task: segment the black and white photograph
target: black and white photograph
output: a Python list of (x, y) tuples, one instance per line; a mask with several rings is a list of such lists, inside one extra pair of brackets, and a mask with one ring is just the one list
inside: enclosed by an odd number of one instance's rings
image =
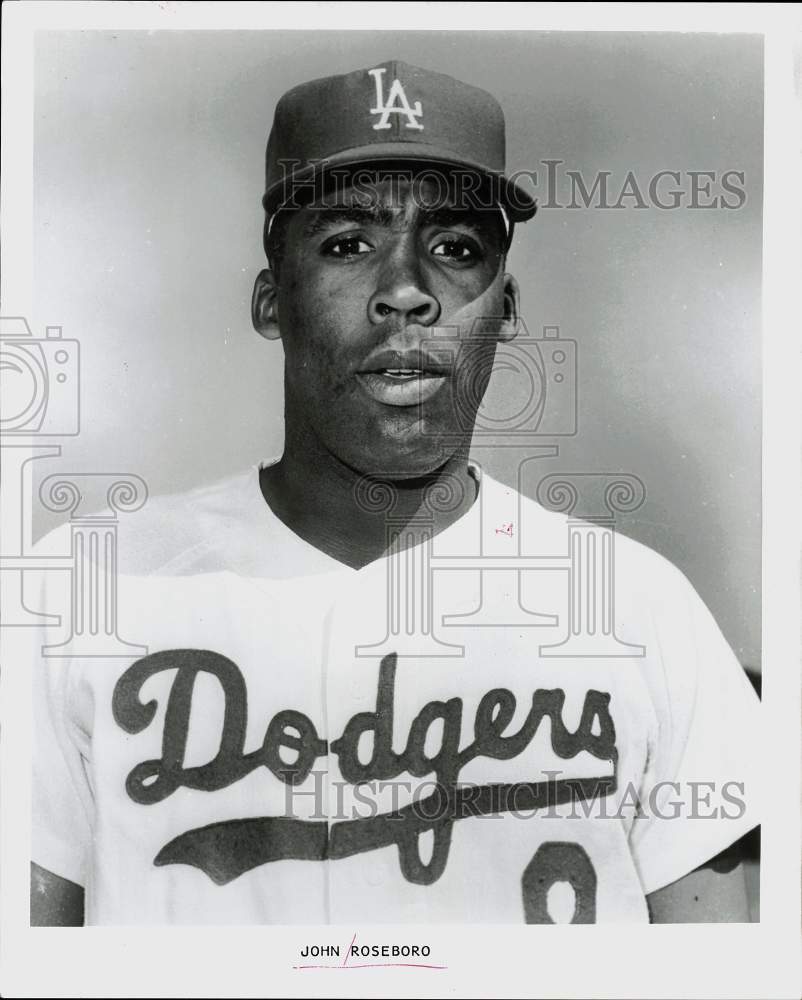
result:
[[(467, 5), (465, 23), (448, 27), (448, 5), (387, 4), (389, 24), (351, 4), (131, 4), (20, 4), (4, 9), (4, 76), (23, 95), (4, 129), (2, 375), (3, 914), (5, 995), (363, 996), (797, 996), (799, 992), (799, 318), (788, 295), (799, 260), (799, 5), (760, 24), (758, 5), (718, 5), (718, 19), (696, 29), (676, 18), (640, 28), (608, 4), (609, 22), (556, 27), (529, 4)], [(633, 973), (600, 966), (628, 938)], [(649, 975), (662, 953), (672, 971)]]

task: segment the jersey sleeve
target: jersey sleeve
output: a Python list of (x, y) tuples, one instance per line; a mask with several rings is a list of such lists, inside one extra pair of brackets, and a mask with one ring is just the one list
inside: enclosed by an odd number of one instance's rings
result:
[(758, 760), (761, 744), (761, 704), (745, 673), (705, 604), (684, 576), (671, 566), (667, 586), (651, 610), (655, 651), (652, 684), (658, 722), (657, 732), (640, 792), (641, 814), (633, 822), (629, 841), (645, 895), (671, 884), (725, 850), (759, 822)]
[[(32, 785), (31, 808), (32, 829), (31, 860), (42, 868), (82, 886), (86, 885), (91, 839), (92, 792), (86, 769), (88, 743), (72, 716), (71, 707), (75, 681), (75, 660), (45, 656), (42, 647), (60, 642), (64, 636), (64, 627), (35, 627), (14, 630), (20, 633), (15, 646), (32, 676)], [(54, 598), (53, 591), (60, 588), (48, 587), (41, 578), (33, 588), (25, 587), (26, 598), (31, 593), (36, 596), (28, 602), (32, 610), (58, 616), (64, 621), (69, 608)], [(32, 577), (45, 577), (44, 573), (25, 573)]]

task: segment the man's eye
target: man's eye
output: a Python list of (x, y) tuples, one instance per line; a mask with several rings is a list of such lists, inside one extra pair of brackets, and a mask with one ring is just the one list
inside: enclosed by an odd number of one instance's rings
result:
[(335, 237), (327, 241), (322, 248), (322, 252), (327, 255), (343, 258), (356, 256), (371, 252), (374, 249), (363, 239), (356, 236), (348, 236), (344, 237)]
[(438, 241), (431, 250), (433, 255), (460, 262), (471, 261), (480, 258), (480, 253), (473, 241), (463, 238), (452, 237)]

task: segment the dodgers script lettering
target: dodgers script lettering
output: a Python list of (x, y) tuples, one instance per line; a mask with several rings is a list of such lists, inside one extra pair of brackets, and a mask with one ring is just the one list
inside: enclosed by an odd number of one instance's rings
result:
[[(403, 752), (394, 752), (394, 701), (397, 655), (386, 655), (380, 663), (375, 711), (354, 714), (339, 737), (329, 744), (306, 715), (288, 708), (277, 713), (268, 724), (262, 745), (247, 752), (244, 745), (248, 718), (246, 682), (235, 662), (210, 650), (179, 649), (157, 652), (136, 662), (118, 679), (111, 704), (115, 721), (129, 735), (146, 730), (156, 715), (157, 701), (141, 701), (141, 689), (150, 676), (174, 670), (165, 712), (161, 757), (140, 762), (127, 776), (126, 792), (134, 802), (152, 807), (182, 787), (211, 792), (227, 787), (262, 766), (287, 785), (298, 785), (308, 778), (317, 759), (335, 753), (342, 776), (353, 785), (396, 778), (405, 773), (420, 778), (433, 774), (435, 791), (428, 797), (390, 813), (329, 823), (278, 816), (228, 820), (187, 831), (164, 846), (155, 859), (155, 865), (186, 864), (197, 866), (218, 884), (225, 884), (255, 867), (278, 859), (334, 860), (396, 844), (402, 875), (412, 883), (427, 885), (436, 881), (446, 869), (454, 821), (517, 809), (532, 810), (609, 794), (616, 789), (616, 776), (460, 787), (460, 771), (477, 756), (506, 760), (515, 758), (528, 747), (544, 719), (549, 719), (551, 745), (558, 758), (569, 759), (584, 751), (601, 760), (617, 765), (616, 732), (609, 710), (610, 693), (588, 690), (576, 731), (568, 730), (562, 716), (566, 693), (561, 689), (536, 689), (525, 721), (516, 732), (505, 735), (516, 710), (516, 697), (506, 688), (495, 688), (481, 697), (473, 722), (473, 741), (460, 748), (464, 704), (460, 698), (427, 702), (412, 721)], [(185, 767), (184, 759), (192, 716), (192, 697), (196, 678), (204, 671), (218, 680), (226, 705), (216, 756), (201, 766)], [(431, 829), (435, 840), (431, 860), (425, 865), (420, 858), (419, 837)], [(437, 751), (428, 757), (425, 750), (428, 731), (438, 721), (443, 732)], [(373, 733), (373, 751), (367, 764), (359, 760), (358, 748), (362, 735)], [(289, 766), (281, 757), (281, 748), (294, 749), (297, 759)]]

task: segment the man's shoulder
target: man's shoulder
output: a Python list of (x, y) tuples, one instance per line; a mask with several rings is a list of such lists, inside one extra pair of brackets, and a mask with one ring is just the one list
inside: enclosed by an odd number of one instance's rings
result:
[[(116, 532), (119, 571), (126, 575), (149, 575), (167, 572), (190, 563), (218, 544), (221, 538), (235, 529), (238, 520), (246, 515), (243, 503), (248, 476), (257, 474), (251, 469), (220, 477), (211, 482), (172, 491), (148, 495), (140, 510), (116, 513), (108, 508), (96, 511), (96, 516), (113, 517)], [(65, 521), (42, 537), (34, 546), (33, 555), (67, 554), (71, 551), (73, 522)], [(83, 522), (89, 530), (88, 518)]]

